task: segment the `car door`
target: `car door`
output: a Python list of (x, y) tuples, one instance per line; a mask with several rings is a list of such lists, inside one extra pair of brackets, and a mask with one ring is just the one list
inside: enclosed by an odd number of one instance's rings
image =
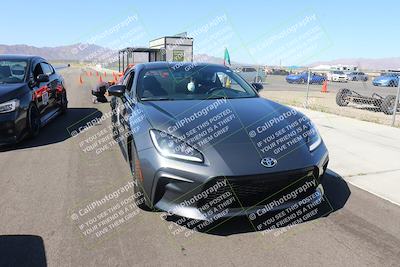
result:
[(48, 107), (49, 101), (49, 82), (39, 82), (38, 80), (38, 76), (45, 73), (44, 72), (40, 61), (35, 61), (32, 67), (32, 72), (33, 80), (35, 84), (33, 88), (33, 98), (38, 108), (39, 112), (42, 116), (48, 112), (49, 111)]
[(47, 89), (48, 95), (48, 108), (53, 110), (56, 106), (57, 102), (57, 87), (59, 82), (58, 78), (54, 69), (49, 63), (45, 62), (41, 62), (42, 69), (44, 73), (45, 74), (49, 76), (49, 81), (47, 85), (48, 91)]

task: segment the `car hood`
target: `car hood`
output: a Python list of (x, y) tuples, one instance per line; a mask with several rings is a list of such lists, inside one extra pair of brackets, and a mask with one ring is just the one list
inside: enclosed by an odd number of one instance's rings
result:
[(24, 93), (29, 89), (25, 83), (17, 83), (15, 84), (0, 84), (0, 103), (8, 101), (18, 97), (19, 96)]
[[(188, 143), (196, 147), (203, 153), (210, 164), (218, 162), (218, 168), (225, 173), (231, 173), (236, 175), (248, 174), (250, 169), (253, 173), (262, 173), (288, 170), (288, 164), (291, 169), (299, 169), (305, 166), (311, 166), (311, 154), (305, 139), (302, 139), (292, 146), (274, 153), (274, 149), (281, 147), (282, 143), (272, 149), (261, 151), (271, 141), (263, 141), (266, 137), (275, 135), (281, 130), (301, 118), (305, 118), (303, 114), (287, 107), (266, 99), (256, 98), (202, 100), (163, 101), (144, 102), (143, 109), (152, 128), (160, 130), (185, 140)], [(272, 157), (278, 159), (278, 165), (270, 170), (260, 165), (260, 160), (265, 157)], [(279, 118), (283, 114), (292, 114), (274, 125), (267, 124), (275, 118)], [(295, 133), (291, 138), (296, 138), (301, 135)], [(208, 114), (201, 115), (204, 110), (208, 110)], [(210, 126), (213, 130), (208, 134)], [(201, 136), (200, 140), (196, 140), (197, 136)], [(215, 109), (209, 109), (214, 105)], [(217, 120), (207, 124), (211, 120)], [(255, 136), (252, 139), (249, 135)], [(264, 130), (266, 125), (268, 129)]]

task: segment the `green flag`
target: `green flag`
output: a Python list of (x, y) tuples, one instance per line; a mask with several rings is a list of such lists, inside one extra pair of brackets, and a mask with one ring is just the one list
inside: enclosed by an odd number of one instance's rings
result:
[(231, 65), (229, 53), (227, 49), (228, 48), (225, 48), (224, 57), (224, 64), (226, 67), (227, 63), (229, 65)]

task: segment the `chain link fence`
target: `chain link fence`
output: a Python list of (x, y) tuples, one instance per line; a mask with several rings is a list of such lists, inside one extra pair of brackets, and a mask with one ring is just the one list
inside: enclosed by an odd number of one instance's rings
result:
[(264, 88), (261, 95), (272, 100), (288, 105), (297, 106), (371, 122), (400, 127), (400, 87), (399, 80), (400, 72), (384, 71), (354, 70), (350, 71), (314, 69), (297, 69), (299, 70), (282, 71), (271, 70), (263, 80)]

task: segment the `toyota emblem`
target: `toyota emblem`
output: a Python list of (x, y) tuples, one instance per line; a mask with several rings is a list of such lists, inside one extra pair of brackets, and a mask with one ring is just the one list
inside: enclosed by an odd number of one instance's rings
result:
[(267, 168), (271, 168), (275, 166), (277, 164), (277, 160), (275, 158), (267, 157), (269, 158), (264, 158), (261, 160), (261, 164), (265, 167)]

